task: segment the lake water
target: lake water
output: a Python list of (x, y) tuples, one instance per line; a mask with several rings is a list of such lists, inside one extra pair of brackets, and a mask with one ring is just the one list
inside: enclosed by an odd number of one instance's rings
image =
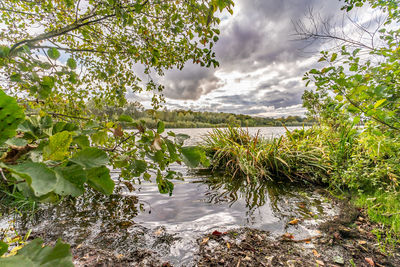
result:
[[(188, 145), (193, 145), (202, 141), (202, 139), (205, 135), (213, 130), (213, 128), (182, 128), (178, 129), (166, 129), (167, 132), (172, 131), (176, 133), (188, 134), (191, 138), (187, 140), (188, 141), (184, 143)], [(271, 138), (278, 137), (286, 133), (286, 129), (283, 127), (249, 127), (243, 129), (248, 130), (249, 134), (254, 135), (258, 133), (265, 138)], [(286, 127), (290, 131), (301, 128), (303, 127)]]
[[(183, 173), (184, 181), (179, 180), (173, 181), (175, 186), (172, 196), (159, 194), (156, 183), (147, 182), (134, 186), (134, 190), (122, 182), (110, 198), (89, 193), (71, 203), (48, 208), (38, 213), (32, 223), (20, 224), (21, 229), (32, 228), (34, 233), (49, 239), (60, 237), (73, 245), (83, 245), (110, 248), (117, 254), (137, 253), (135, 249), (144, 248), (151, 251), (164, 260), (176, 266), (191, 266), (197, 246), (197, 240), (203, 235), (217, 230), (222, 232), (236, 227), (250, 227), (270, 231), (272, 236), (278, 236), (288, 232), (293, 234), (299, 240), (316, 234), (316, 224), (335, 215), (338, 211), (319, 194), (310, 190), (281, 184), (264, 183), (248, 185), (228, 177), (219, 177), (200, 170), (190, 170), (175, 164), (174, 169)], [(276, 137), (285, 133), (285, 129), (281, 127), (249, 128), (249, 132), (253, 134), (259, 133), (266, 138)], [(197, 144), (210, 129), (177, 129), (173, 132), (187, 134), (192, 137), (187, 144)], [(297, 218), (301, 223), (290, 226), (289, 221)], [(116, 180), (119, 173), (114, 173)], [(164, 240), (169, 240), (167, 246)], [(160, 242), (160, 236), (164, 241)]]

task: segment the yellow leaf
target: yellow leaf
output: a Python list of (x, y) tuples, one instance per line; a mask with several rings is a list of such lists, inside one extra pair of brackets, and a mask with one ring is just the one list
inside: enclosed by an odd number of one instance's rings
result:
[(16, 246), (18, 247), (14, 247), (7, 256), (7, 257), (10, 256), (16, 255), (17, 251), (21, 249), (23, 246)]
[(312, 251), (315, 257), (319, 258), (321, 256), (314, 248)]
[(298, 222), (298, 219), (294, 219), (290, 221), (289, 220), (289, 224), (294, 225), (298, 224), (299, 220)]
[(201, 243), (201, 245), (203, 245), (207, 243), (209, 239), (209, 237), (205, 237), (205, 239), (204, 237)]
[(227, 242), (226, 245), (229, 250), (231, 246), (229, 242)]

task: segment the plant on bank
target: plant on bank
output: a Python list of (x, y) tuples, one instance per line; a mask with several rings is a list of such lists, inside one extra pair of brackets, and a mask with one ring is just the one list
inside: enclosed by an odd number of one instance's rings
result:
[(273, 139), (269, 139), (261, 138), (258, 134), (254, 136), (250, 135), (247, 131), (241, 128), (234, 128), (230, 127), (226, 129), (214, 129), (204, 140), (203, 147), (207, 154), (211, 159), (211, 168), (214, 170), (221, 170), (239, 179), (245, 178), (249, 183), (258, 179), (273, 181), (288, 180), (294, 182), (320, 182), (322, 178), (326, 176), (329, 171), (330, 166), (321, 160), (322, 156), (319, 149), (311, 146), (299, 147), (299, 141), (305, 139), (305, 130), (297, 131), (294, 133), (287, 132), (287, 136), (283, 136)]
[[(331, 176), (328, 181), (333, 189), (340, 191), (349, 191), (356, 196), (356, 203), (367, 208), (371, 219), (389, 227), (397, 236), (400, 231), (400, 214), (398, 214), (400, 168), (400, 92), (399, 88), (400, 80), (400, 45), (399, 40), (400, 4), (399, 0), (383, 1), (368, 0), (364, 1), (348, 0), (345, 7), (347, 11), (367, 3), (373, 8), (383, 13), (385, 19), (371, 37), (370, 43), (351, 44), (345, 40), (340, 50), (336, 52), (322, 52), (322, 56), (319, 61), (326, 64), (322, 69), (312, 69), (304, 77), (308, 85), (311, 81), (315, 86), (315, 91), (306, 91), (303, 97), (304, 106), (308, 109), (309, 115), (320, 122), (321, 136), (329, 146), (325, 147), (334, 167)], [(355, 127), (361, 123), (363, 127)]]

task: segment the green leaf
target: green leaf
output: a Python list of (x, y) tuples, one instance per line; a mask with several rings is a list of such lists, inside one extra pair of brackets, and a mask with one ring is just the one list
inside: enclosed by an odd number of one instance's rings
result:
[(185, 164), (190, 167), (193, 168), (197, 167), (200, 164), (202, 155), (201, 156), (202, 151), (204, 153), (201, 149), (195, 146), (189, 146), (187, 147), (182, 147), (181, 150), (182, 158)]
[(157, 124), (157, 133), (161, 134), (162, 133), (164, 132), (165, 128), (165, 126), (163, 122), (161, 121), (160, 120)]
[(38, 266), (49, 267), (53, 266), (62, 267), (73, 267), (72, 258), (70, 251), (70, 245), (64, 243), (59, 239), (54, 247), (43, 246), (43, 239), (35, 239), (29, 243), (19, 250), (16, 256), (12, 256), (3, 258), (0, 258), (0, 266), (9, 267), (40, 267)]
[(8, 252), (8, 244), (2, 241), (0, 241), (0, 257), (6, 253)]
[(53, 125), (53, 121), (51, 117), (46, 115), (46, 116), (41, 117), (40, 120), (40, 128), (43, 129), (48, 129), (52, 127)]
[(354, 57), (358, 54), (361, 49), (359, 48), (355, 49), (352, 53), (353, 57)]
[(377, 108), (381, 106), (386, 100), (387, 99), (382, 99), (380, 100), (379, 100), (374, 104), (374, 108)]
[(170, 158), (174, 161), (176, 160), (178, 156), (177, 154), (177, 150), (175, 144), (173, 144), (170, 140), (166, 139), (165, 142), (167, 146), (168, 151), (170, 155)]
[(349, 105), (347, 108), (347, 110), (351, 113), (355, 113), (359, 112), (359, 109), (356, 107), (352, 105)]
[(131, 117), (127, 115), (122, 114), (118, 119), (118, 121), (123, 122), (133, 122), (133, 121), (132, 117)]
[(54, 48), (49, 48), (51, 49), (48, 49), (47, 53), (50, 58), (54, 60), (58, 59), (60, 56), (60, 51), (59, 53), (58, 49)]
[(331, 57), (330, 62), (332, 62), (336, 60), (337, 58), (337, 53), (333, 53)]
[(109, 159), (107, 155), (104, 151), (97, 148), (91, 147), (90, 148), (86, 148), (79, 152), (74, 155), (70, 160), (70, 161), (82, 166), (83, 167), (87, 169), (98, 167), (105, 165), (109, 163)]
[(52, 90), (52, 89), (55, 85), (55, 78), (48, 76), (44, 76), (40, 82), (40, 87), (38, 90), (38, 91), (40, 98), (44, 99), (48, 97), (50, 94)]
[(336, 99), (340, 102), (344, 101), (343, 100), (343, 96), (341, 95), (336, 95), (335, 99)]
[(86, 171), (88, 180), (88, 184), (93, 188), (107, 195), (109, 195), (113, 192), (115, 184), (113, 180), (112, 180), (110, 176), (110, 172), (108, 168), (104, 166), (100, 166), (102, 167), (94, 168), (90, 169)]
[(356, 116), (355, 118), (354, 116), (353, 123), (355, 125), (357, 125), (360, 121), (360, 116)]
[(146, 173), (143, 174), (143, 179), (147, 181), (149, 181), (151, 177), (151, 175), (150, 174), (146, 172)]
[(14, 74), (10, 75), (10, 80), (14, 82), (22, 82), (21, 75), (20, 73), (12, 73)]
[(60, 161), (64, 159), (69, 153), (69, 147), (72, 141), (72, 133), (67, 131), (57, 133), (49, 138), (49, 145), (45, 146), (43, 150), (43, 156), (45, 160), (53, 160)]
[(72, 69), (76, 69), (77, 65), (76, 61), (72, 58), (69, 58), (67, 61), (67, 66)]
[(146, 161), (142, 160), (135, 160), (131, 163), (130, 167), (133, 176), (138, 177), (147, 170), (147, 165)]
[(357, 71), (358, 69), (358, 65), (356, 64), (352, 64), (349, 70), (352, 71)]
[(97, 131), (97, 132), (92, 134), (91, 137), (92, 142), (96, 144), (101, 145), (105, 144), (108, 138), (107, 132), (104, 130), (100, 130), (102, 131)]
[(169, 193), (170, 197), (171, 196), (174, 188), (174, 184), (171, 182), (167, 180), (163, 179), (160, 180), (159, 179), (157, 183), (159, 191), (161, 194), (165, 194)]
[(70, 195), (74, 197), (81, 196), (84, 192), (84, 184), (87, 180), (86, 174), (82, 167), (76, 164), (71, 165), (66, 167), (58, 167), (53, 170), (55, 171), (58, 181), (54, 191), (56, 193), (63, 196)]
[(84, 135), (79, 135), (74, 137), (73, 138), (73, 143), (77, 144), (81, 149), (82, 147), (82, 149), (90, 146), (90, 142), (88, 136)]
[(27, 145), (28, 143), (25, 139), (13, 137), (14, 138), (9, 139), (4, 143), (11, 146), (23, 147)]
[(17, 103), (16, 99), (7, 95), (0, 89), (0, 146), (7, 140), (12, 137), (16, 136), (16, 130), (19, 124), (21, 123), (25, 116), (23, 111)]
[(57, 182), (57, 178), (54, 171), (48, 168), (45, 164), (41, 163), (29, 162), (25, 162), (17, 165), (11, 165), (13, 166), (7, 165), (5, 166), (8, 170), (17, 175), (21, 178), (24, 179), (31, 188), (37, 197), (44, 195), (54, 190), (56, 186)]

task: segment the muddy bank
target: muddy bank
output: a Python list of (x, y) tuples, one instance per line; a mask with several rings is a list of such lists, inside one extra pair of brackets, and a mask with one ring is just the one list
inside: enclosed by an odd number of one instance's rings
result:
[(348, 207), (342, 210), (341, 214), (330, 221), (320, 225), (320, 235), (314, 237), (299, 239), (290, 233), (284, 234), (278, 239), (272, 238), (268, 232), (254, 229), (242, 228), (222, 233), (218, 232), (211, 233), (198, 240), (199, 248), (197, 266), (285, 266), (289, 267), (304, 266), (375, 266), (379, 267), (384, 266), (400, 266), (400, 247), (386, 247), (384, 252), (377, 239), (370, 231), (379, 226), (373, 224), (366, 219), (366, 215), (363, 210), (357, 210)]

